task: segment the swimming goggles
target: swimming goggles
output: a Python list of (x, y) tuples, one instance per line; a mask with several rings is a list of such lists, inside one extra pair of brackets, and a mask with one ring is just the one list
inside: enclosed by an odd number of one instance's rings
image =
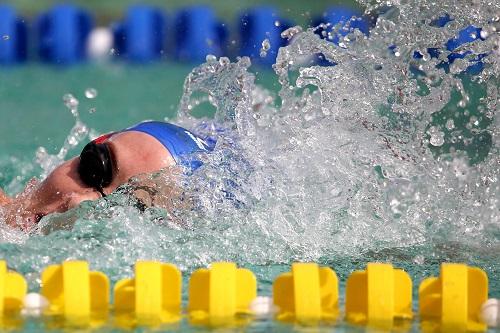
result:
[(78, 166), (78, 173), (82, 181), (87, 185), (94, 188), (104, 197), (106, 196), (102, 189), (111, 184), (113, 177), (113, 169), (111, 153), (109, 147), (106, 143), (89, 142), (83, 149), (80, 155), (80, 162)]

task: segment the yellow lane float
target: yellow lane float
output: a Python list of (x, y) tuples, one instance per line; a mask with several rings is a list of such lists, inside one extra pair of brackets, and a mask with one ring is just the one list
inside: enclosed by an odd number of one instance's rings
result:
[(393, 327), (395, 319), (412, 319), (412, 282), (408, 274), (400, 269), (394, 269), (391, 264), (375, 263), (369, 263), (365, 271), (356, 271), (349, 276), (346, 285), (346, 317), (349, 322), (356, 324), (366, 325), (389, 329)]
[(320, 267), (316, 264), (312, 263), (293, 263), (291, 271), (278, 276), (273, 285), (273, 295), (274, 303), (278, 308), (277, 320), (290, 321), (294, 320), (304, 323), (312, 323), (322, 320), (335, 320), (338, 316), (339, 312), (338, 307), (338, 279), (336, 273), (331, 269), (327, 267)]
[(0, 317), (10, 313), (17, 312), (22, 308), (23, 304), (23, 300), (27, 292), (27, 284), (23, 276), (17, 273), (8, 271), (6, 262), (1, 259), (0, 264)]
[(253, 273), (247, 269), (237, 268), (236, 264), (226, 262), (212, 263), (209, 269), (199, 269), (193, 273), (189, 282), (189, 295), (188, 310), (191, 320), (196, 323), (205, 323), (218, 325), (222, 323), (229, 323), (239, 314), (250, 314), (250, 303), (257, 297), (257, 284), (256, 279)]
[(481, 306), (488, 300), (488, 278), (485, 272), (478, 268), (460, 264), (443, 263), (441, 267), (440, 277), (431, 277), (423, 280), (419, 288), (419, 311), (421, 319), (424, 323), (424, 329), (432, 326), (432, 322), (440, 324), (443, 331), (454, 332), (477, 331), (486, 331), (486, 325), (480, 320)]
[(170, 323), (180, 320), (181, 308), (182, 277), (180, 271), (173, 265), (156, 262), (142, 261), (138, 261), (135, 266), (135, 278), (131, 279), (124, 279), (117, 282), (114, 289), (114, 307), (116, 316), (128, 316), (139, 325)]
[[(109, 280), (104, 273), (90, 271), (86, 261), (66, 261), (59, 265), (48, 266), (41, 274), (41, 292), (27, 294), (27, 283), (22, 275), (7, 270), (6, 261), (0, 261), (0, 308), (2, 328), (17, 328), (23, 324), (23, 318), (42, 316), (47, 328), (57, 328), (90, 326), (94, 327), (107, 322), (119, 327), (171, 325), (179, 323), (183, 317), (182, 298), (182, 274), (174, 265), (149, 261), (138, 261), (135, 266), (135, 277), (119, 280), (114, 287), (113, 317), (109, 317), (110, 303)], [(188, 287), (188, 302), (185, 314), (191, 324), (214, 326), (232, 326), (246, 324), (254, 319), (267, 320), (273, 316), (278, 320), (306, 325), (333, 324), (340, 318), (339, 299), (339, 282), (336, 274), (330, 267), (321, 267), (314, 263), (293, 263), (290, 271), (279, 275), (274, 281), (272, 298), (265, 296), (257, 297), (257, 282), (254, 274), (249, 270), (237, 267), (235, 263), (219, 262), (192, 273)], [(488, 277), (483, 270), (463, 264), (444, 263), (441, 267), (440, 276), (424, 279), (419, 288), (419, 314), (422, 331), (446, 332), (486, 331), (488, 325), (493, 328), (499, 326), (500, 300), (488, 298)], [(388, 264), (380, 263), (368, 263), (365, 271), (354, 271), (347, 279), (345, 289), (345, 318), (349, 323), (380, 329), (404, 331), (410, 327), (412, 317), (412, 281), (407, 273)]]
[(74, 324), (86, 324), (93, 320), (104, 320), (107, 316), (109, 305), (109, 281), (106, 275), (100, 272), (90, 272), (87, 261), (67, 261), (59, 265), (52, 265), (47, 267), (42, 273), (41, 279), (42, 281), (41, 294), (49, 301), (48, 314), (60, 316), (67, 322)]

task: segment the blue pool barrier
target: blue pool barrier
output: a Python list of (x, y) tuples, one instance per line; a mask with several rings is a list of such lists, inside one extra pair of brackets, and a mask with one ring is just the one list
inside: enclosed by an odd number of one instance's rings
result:
[[(484, 40), (481, 36), (481, 29), (471, 25), (459, 31), (458, 35), (454, 38), (449, 40), (446, 44), (446, 49), (453, 52), (448, 55), (448, 63), (443, 65), (448, 72), (449, 66), (457, 59), (462, 59), (473, 53), (469, 50), (461, 51), (457, 51), (458, 48), (463, 45), (477, 40)], [(476, 54), (474, 58), (470, 60), (470, 65), (466, 68), (465, 72), (470, 75), (476, 75), (480, 73), (484, 67), (484, 63), (480, 60), (487, 55), (483, 53), (484, 54)]]
[(27, 34), (25, 21), (16, 15), (16, 11), (11, 6), (5, 5), (0, 5), (0, 64), (7, 65), (17, 63), (26, 60), (27, 50)]
[[(471, 25), (459, 31), (455, 37), (447, 41), (444, 47), (446, 50), (451, 52), (447, 57), (447, 61), (443, 61), (436, 67), (442, 68), (448, 73), (450, 65), (457, 59), (462, 59), (473, 53), (469, 50), (456, 50), (465, 44), (473, 42), (477, 40), (485, 40), (481, 36), (482, 29)], [(470, 60), (470, 65), (465, 69), (465, 73), (471, 75), (478, 75), (483, 69), (485, 64), (481, 61), (487, 54), (476, 54), (474, 58)], [(444, 27), (449, 22), (453, 20), (448, 14), (446, 14), (431, 22), (431, 26), (440, 27)], [(442, 49), (438, 48), (428, 48), (427, 51), (432, 58), (438, 58), (442, 52)], [(416, 59), (420, 59), (424, 56), (419, 52), (414, 52), (413, 57)]]
[(114, 35), (114, 47), (117, 55), (122, 56), (131, 61), (141, 63), (153, 61), (159, 59), (165, 53), (167, 25), (166, 15), (159, 8), (143, 5), (136, 5), (129, 8), (123, 22), (114, 25), (113, 29)]
[[(340, 41), (340, 36), (345, 36), (353, 30), (351, 29), (358, 29), (366, 35), (369, 35), (370, 21), (374, 19), (373, 17), (364, 17), (362, 12), (349, 7), (341, 6), (334, 6), (336, 7), (331, 7), (320, 17), (315, 18), (313, 21), (313, 26), (317, 27), (315, 33), (319, 35), (320, 38), (328, 40), (338, 45)], [(316, 64), (323, 66), (330, 66), (335, 64), (325, 59), (324, 54), (316, 54)], [(340, 23), (341, 28), (333, 34), (333, 32)], [(328, 24), (327, 27), (319, 26), (322, 24)]]
[(93, 20), (90, 14), (78, 7), (67, 4), (62, 5), (57, 5), (47, 12), (38, 17), (36, 24), (38, 35), (38, 53), (41, 59), (48, 62), (58, 64), (72, 64), (86, 59), (86, 46), (87, 38), (93, 26)]
[[(327, 39), (337, 44), (339, 43), (340, 36), (345, 36), (353, 29), (358, 29), (366, 35), (369, 35), (369, 20), (363, 16), (363, 13), (350, 7), (339, 6), (331, 7), (319, 18), (316, 18), (313, 22), (313, 26), (318, 26), (322, 23), (330, 24), (327, 28), (320, 27), (315, 31), (322, 38)], [(328, 35), (328, 33), (332, 32), (339, 23), (342, 27), (334, 34)]]
[(177, 12), (174, 25), (175, 53), (175, 58), (179, 60), (200, 63), (205, 61), (207, 55), (211, 54), (218, 57), (225, 54), (225, 46), (228, 34), (226, 26), (218, 20), (212, 8), (201, 5), (199, 6), (193, 6), (182, 9)]
[[(275, 62), (279, 48), (286, 45), (287, 41), (281, 37), (281, 33), (290, 27), (291, 23), (280, 16), (276, 8), (265, 6), (251, 8), (242, 14), (239, 19), (240, 43), (240, 55), (244, 56), (248, 56), (253, 59), (253, 62), (262, 65), (271, 65)], [(261, 58), (261, 54), (262, 42), (267, 38), (270, 43), (270, 48), (266, 51), (267, 55)]]

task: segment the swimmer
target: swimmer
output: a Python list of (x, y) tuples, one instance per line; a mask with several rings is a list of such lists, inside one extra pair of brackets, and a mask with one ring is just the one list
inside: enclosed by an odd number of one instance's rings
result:
[[(24, 191), (12, 198), (0, 190), (0, 203), (6, 223), (11, 226), (17, 226), (24, 230), (28, 230), (40, 221), (42, 217), (55, 212), (64, 212), (79, 205), (83, 201), (94, 200), (107, 196), (119, 186), (128, 182), (132, 177), (142, 174), (150, 174), (159, 170), (175, 166), (181, 166), (188, 170), (193, 170), (200, 166), (201, 162), (193, 156), (197, 154), (209, 152), (214, 148), (213, 140), (204, 140), (184, 128), (165, 122), (147, 121), (121, 131), (104, 135), (94, 140), (86, 145), (79, 156), (71, 159), (61, 164), (42, 182), (32, 181), (28, 183)], [(180, 168), (169, 168), (173, 170)]]

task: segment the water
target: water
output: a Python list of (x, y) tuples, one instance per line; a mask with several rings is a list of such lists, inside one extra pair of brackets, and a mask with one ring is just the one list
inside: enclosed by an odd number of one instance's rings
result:
[[(207, 62), (193, 69), (186, 79), (175, 122), (198, 133), (219, 136), (215, 152), (206, 158), (206, 164), (187, 179), (171, 179), (164, 173), (136, 178), (106, 199), (85, 203), (70, 212), (45, 217), (38, 228), (27, 237), (11, 230), (2, 230), (2, 237), (8, 240), (0, 245), (0, 251), (11, 267), (26, 275), (33, 290), (38, 288), (38, 274), (45, 266), (67, 259), (87, 259), (93, 269), (104, 271), (114, 281), (132, 275), (134, 261), (141, 259), (151, 259), (174, 263), (182, 270), (186, 282), (189, 273), (214, 261), (229, 260), (254, 270), (259, 280), (259, 294), (269, 295), (273, 279), (295, 261), (313, 261), (335, 268), (342, 284), (353, 269), (362, 269), (368, 261), (387, 261), (408, 271), (416, 287), (424, 277), (437, 274), (441, 262), (463, 262), (483, 268), (490, 276), (490, 297), (500, 297), (500, 221), (498, 84), (499, 66), (498, 3), (469, 2), (458, 8), (451, 2), (413, 2), (399, 1), (381, 16), (367, 38), (357, 30), (343, 38), (338, 46), (319, 38), (312, 29), (291, 28), (282, 35), (292, 40), (290, 45), (280, 50), (274, 69), (280, 88), (277, 93), (256, 84), (260, 74), (249, 71), (250, 61), (246, 57), (231, 63), (227, 58), (207, 57)], [(445, 51), (436, 59), (427, 49), (441, 46), (469, 24), (481, 27), (488, 38), (460, 46), (473, 52), (447, 69), (442, 64), (449, 52)], [(162, 195), (151, 198), (162, 208), (151, 208), (142, 213), (133, 205), (130, 193), (141, 187), (165, 193), (181, 185), (185, 192), (169, 201)], [(64, 159), (91, 130), (82, 131), (76, 102), (67, 96), (63, 99), (75, 120), (75, 125), (56, 157)], [(21, 182), (38, 171), (35, 164), (4, 156), (4, 163)], [(484, 69), (478, 74), (464, 74), (474, 55), (483, 54)], [(251, 329), (290, 329), (288, 326), (265, 321), (252, 324)], [(442, 28), (435, 27), (432, 21), (446, 13), (455, 19)], [(310, 63), (319, 53), (337, 66), (321, 67)], [(214, 119), (201, 119), (191, 116), (208, 104)], [(381, 10), (382, 3), (364, 3), (370, 11)], [(40, 164), (49, 161), (55, 156), (48, 153), (37, 158)], [(339, 331), (352, 331), (352, 327), (340, 325)], [(413, 57), (416, 50), (422, 58)]]

